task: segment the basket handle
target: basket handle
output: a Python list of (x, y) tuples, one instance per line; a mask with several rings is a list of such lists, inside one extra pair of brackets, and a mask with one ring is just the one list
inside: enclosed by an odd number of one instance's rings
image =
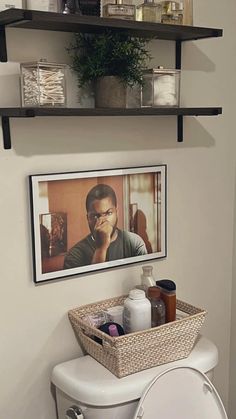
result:
[[(109, 341), (109, 337), (110, 339), (112, 338), (108, 335), (95, 328), (94, 327), (91, 334), (91, 328), (89, 328), (89, 334), (88, 332), (88, 328), (80, 326), (80, 332), (85, 336), (94, 342), (98, 343), (101, 346), (103, 346), (104, 350), (108, 350), (109, 351), (112, 346), (112, 342)], [(93, 337), (95, 336), (103, 342), (101, 344), (95, 341), (94, 341)]]

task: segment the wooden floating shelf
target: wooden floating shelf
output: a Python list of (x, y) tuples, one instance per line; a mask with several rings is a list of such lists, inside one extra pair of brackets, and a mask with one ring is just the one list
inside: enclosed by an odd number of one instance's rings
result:
[(177, 116), (177, 139), (179, 142), (183, 141), (183, 116), (215, 116), (222, 113), (222, 108), (218, 107), (207, 107), (201, 108), (196, 108), (128, 108), (124, 109), (116, 108), (107, 108), (103, 109), (95, 108), (0, 108), (0, 113), (2, 125), (4, 149), (11, 149), (11, 140), (9, 118), (21, 118), (44, 117), (59, 117), (66, 116), (64, 117), (73, 116), (85, 117), (120, 116)]
[(20, 9), (13, 8), (0, 12), (0, 26), (5, 27), (11, 27), (29, 29), (34, 29), (56, 31), (97, 33), (102, 32), (108, 29), (113, 30), (125, 30), (134, 35), (145, 37), (154, 37), (160, 39), (179, 41), (186, 41), (214, 37), (221, 37), (223, 33), (222, 29), (177, 25), (172, 25), (157, 23), (131, 21), (120, 19), (105, 18), (93, 16), (82, 16), (74, 14), (68, 15), (57, 13)]
[[(224, 34), (222, 29), (177, 25), (172, 25), (157, 23), (130, 21), (119, 19), (112, 19), (93, 16), (67, 15), (59, 13), (46, 12), (13, 8), (0, 12), (0, 61), (7, 62), (6, 28), (16, 28), (71, 32), (99, 33), (103, 33), (108, 30), (117, 31), (126, 31), (131, 35), (141, 37), (175, 41), (175, 46), (176, 68), (181, 70), (181, 46), (183, 41), (188, 41), (207, 38), (220, 37)], [(14, 117), (61, 116), (166, 116), (176, 115), (177, 119), (177, 139), (179, 142), (183, 141), (183, 116), (212, 116), (222, 114), (222, 108), (216, 107), (196, 107), (194, 108), (138, 108), (133, 109), (129, 108), (125, 109), (57, 108), (1, 108), (0, 113), (2, 124), (4, 148), (8, 149), (11, 148), (11, 142), (9, 118)]]
[(31, 108), (24, 108), (19, 107), (15, 108), (0, 108), (0, 116), (5, 117), (25, 117), (62, 116), (136, 116), (169, 116), (173, 115), (175, 116), (179, 115), (186, 116), (212, 116), (222, 114), (222, 108), (218, 107), (199, 107), (189, 108), (185, 107), (175, 108), (172, 107), (168, 108), (151, 108), (147, 107), (141, 108), (45, 108), (41, 107)]

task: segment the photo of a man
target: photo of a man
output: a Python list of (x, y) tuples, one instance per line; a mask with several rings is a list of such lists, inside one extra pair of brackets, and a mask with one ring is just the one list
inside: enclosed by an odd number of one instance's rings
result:
[(145, 243), (139, 235), (132, 232), (121, 230), (117, 228), (118, 216), (117, 198), (114, 190), (109, 185), (103, 184), (98, 184), (91, 189), (88, 194), (86, 200), (87, 219), (90, 231), (90, 234), (88, 235), (69, 250), (65, 257), (64, 265), (64, 269), (74, 268), (91, 264), (99, 263), (136, 256), (147, 254)]
[(166, 165), (146, 167), (51, 174), (34, 175), (30, 177), (31, 186), (33, 226), (33, 254), (35, 282), (40, 282), (75, 275), (88, 273), (138, 262), (142, 262), (166, 256)]

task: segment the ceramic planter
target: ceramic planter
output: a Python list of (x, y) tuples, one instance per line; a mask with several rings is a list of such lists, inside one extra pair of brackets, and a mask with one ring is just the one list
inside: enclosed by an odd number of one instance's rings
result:
[(104, 77), (97, 79), (95, 85), (95, 107), (100, 108), (126, 108), (126, 90), (127, 90), (125, 86), (119, 78), (115, 76), (104, 76)]

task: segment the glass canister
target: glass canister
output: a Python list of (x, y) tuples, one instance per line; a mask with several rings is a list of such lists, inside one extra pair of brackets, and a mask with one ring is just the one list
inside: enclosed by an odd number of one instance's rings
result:
[(25, 8), (25, 0), (15, 0), (7, 1), (1, 0), (0, 3), (0, 11), (1, 11), (12, 8), (16, 8), (20, 9)]
[(182, 25), (183, 23), (184, 6), (183, 1), (169, 1), (163, 0), (165, 1), (161, 1), (162, 9), (161, 23), (170, 24)]
[(143, 74), (143, 78), (144, 84), (141, 91), (141, 107), (179, 107), (180, 87), (180, 78), (181, 70), (171, 69), (165, 69), (161, 67), (145, 70)]
[(58, 0), (27, 0), (26, 3), (27, 9), (32, 10), (37, 10), (49, 12), (59, 12), (59, 9)]
[(157, 3), (153, 0), (144, 0), (144, 2), (136, 7), (136, 20), (141, 21), (146, 21), (160, 23), (161, 21), (161, 16), (162, 8), (160, 3)]
[(33, 62), (21, 63), (20, 67), (21, 69), (21, 99), (23, 107), (66, 107), (66, 66), (65, 64), (50, 63), (43, 59), (38, 62)]

